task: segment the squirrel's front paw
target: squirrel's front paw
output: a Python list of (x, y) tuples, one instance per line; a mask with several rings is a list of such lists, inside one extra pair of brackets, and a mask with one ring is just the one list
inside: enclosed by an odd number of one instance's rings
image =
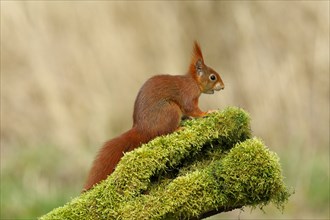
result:
[(205, 113), (209, 114), (214, 113), (219, 111), (217, 110), (209, 110)]

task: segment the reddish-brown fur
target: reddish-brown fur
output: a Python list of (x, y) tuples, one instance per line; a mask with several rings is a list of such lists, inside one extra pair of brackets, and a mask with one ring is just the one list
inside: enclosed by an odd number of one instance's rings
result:
[(174, 76), (170, 75), (158, 75), (151, 78), (144, 83), (137, 96), (134, 107), (133, 120), (133, 125), (131, 129), (120, 136), (109, 141), (103, 146), (95, 160), (91, 169), (83, 190), (88, 190), (95, 184), (105, 179), (108, 175), (112, 173), (124, 153), (132, 150), (158, 136), (171, 133), (177, 129), (182, 116), (199, 117), (203, 116), (207, 113), (200, 110), (198, 106), (198, 100), (201, 93), (206, 93), (210, 94), (217, 90), (223, 89), (224, 85), (220, 76), (212, 69), (205, 65), (200, 47), (196, 41), (194, 45), (192, 60), (187, 74)]

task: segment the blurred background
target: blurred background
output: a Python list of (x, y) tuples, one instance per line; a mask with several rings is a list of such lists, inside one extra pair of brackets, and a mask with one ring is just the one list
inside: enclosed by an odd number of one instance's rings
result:
[(272, 206), (265, 207), (265, 213), (257, 209), (252, 211), (248, 208), (218, 215), (215, 219), (329, 219), (329, 1), (248, 1), (172, 2), (44, 1), (1, 1), (1, 219), (26, 219), (35, 218), (63, 204), (80, 193), (93, 159), (102, 143), (129, 129), (132, 123), (133, 104), (138, 91), (145, 80), (158, 73), (183, 74), (187, 71), (194, 39), (199, 40), (203, 51), (205, 62), (220, 73), (226, 86), (225, 90), (211, 95), (202, 95), (200, 102), (201, 110), (222, 109), (228, 106), (239, 106), (251, 113), (253, 134), (261, 137), (272, 151), (276, 152), (280, 157), (286, 184), (296, 190), (282, 214)]

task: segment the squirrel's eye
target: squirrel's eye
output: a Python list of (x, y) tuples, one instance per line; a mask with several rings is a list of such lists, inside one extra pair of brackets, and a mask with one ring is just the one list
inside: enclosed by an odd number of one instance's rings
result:
[(209, 77), (209, 79), (212, 81), (214, 81), (218, 78), (213, 74), (212, 73)]

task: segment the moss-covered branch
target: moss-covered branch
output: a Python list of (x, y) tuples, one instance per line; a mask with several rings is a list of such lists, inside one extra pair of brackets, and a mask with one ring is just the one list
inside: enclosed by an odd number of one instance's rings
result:
[(227, 210), (248, 205), (265, 205), (272, 201), (279, 206), (286, 201), (289, 195), (282, 181), (281, 170), (276, 155), (265, 148), (261, 141), (257, 139), (249, 139), (251, 135), (248, 114), (240, 109), (231, 107), (222, 111), (211, 114), (207, 117), (199, 119), (185, 121), (179, 131), (169, 135), (157, 138), (135, 150), (126, 154), (120, 162), (112, 175), (89, 191), (72, 200), (64, 206), (56, 209), (41, 218), (44, 219), (175, 219), (199, 217), (206, 213), (218, 210)]
[(143, 219), (147, 216), (156, 219), (167, 219), (188, 218), (195, 217), (207, 212), (218, 209), (225, 210), (248, 205), (255, 206), (262, 206), (267, 204), (271, 201), (280, 206), (288, 195), (287, 191), (282, 182), (281, 170), (279, 165), (277, 156), (266, 148), (260, 140), (256, 139), (250, 139), (236, 145), (223, 159), (210, 161), (208, 165), (204, 168), (189, 172), (184, 175), (177, 177), (166, 186), (146, 195), (142, 195), (126, 203), (119, 209), (120, 217), (126, 219)]

